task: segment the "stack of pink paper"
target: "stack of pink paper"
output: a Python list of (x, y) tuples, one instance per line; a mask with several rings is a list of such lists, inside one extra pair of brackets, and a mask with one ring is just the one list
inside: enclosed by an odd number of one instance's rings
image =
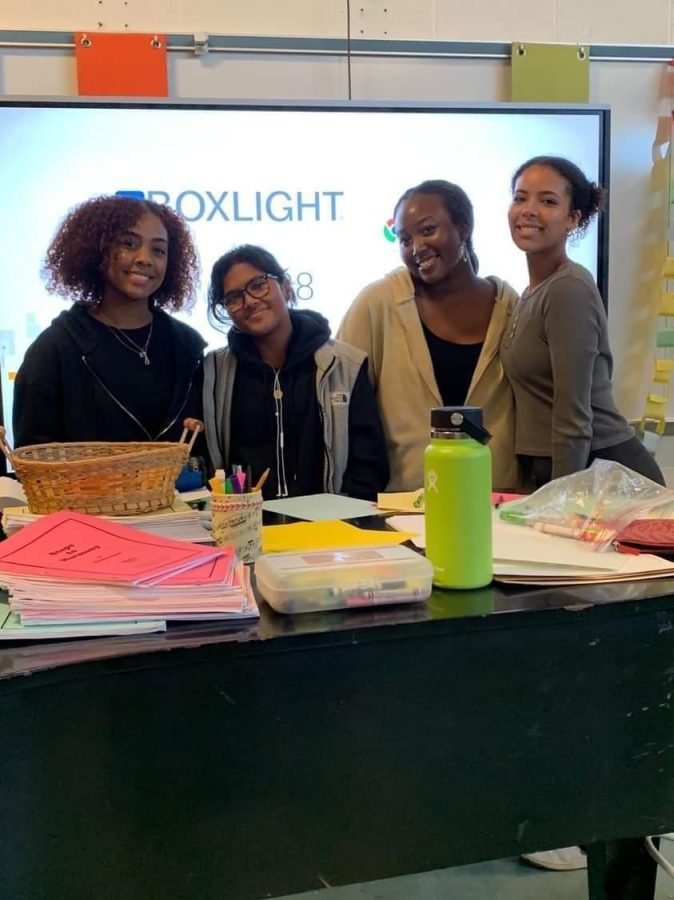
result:
[(30, 625), (71, 625), (75, 623), (115, 623), (147, 621), (149, 625), (176, 619), (245, 618), (258, 615), (247, 568), (238, 561), (231, 548), (202, 546), (151, 535), (121, 524), (73, 512), (65, 511), (46, 516), (24, 528), (0, 544), (0, 583), (8, 589), (11, 611), (18, 615), (30, 640)]

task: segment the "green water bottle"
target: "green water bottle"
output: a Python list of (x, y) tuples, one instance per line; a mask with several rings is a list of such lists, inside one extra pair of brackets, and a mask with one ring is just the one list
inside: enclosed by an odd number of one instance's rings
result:
[(467, 589), (484, 587), (492, 581), (491, 453), (486, 444), (491, 436), (482, 423), (482, 409), (478, 407), (440, 407), (431, 410), (431, 441), (424, 453), (424, 484), (426, 555), (433, 564), (435, 585), (446, 588)]

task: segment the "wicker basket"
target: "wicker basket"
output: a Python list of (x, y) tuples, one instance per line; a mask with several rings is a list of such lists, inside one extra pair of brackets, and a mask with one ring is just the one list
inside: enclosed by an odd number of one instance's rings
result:
[(157, 510), (171, 505), (175, 496), (175, 482), (181, 469), (187, 460), (194, 439), (189, 443), (114, 443), (92, 442), (31, 445), (12, 450), (5, 442), (4, 429), (0, 429), (0, 440), (3, 451), (11, 463), (25, 491), (31, 513), (46, 514), (65, 509), (86, 513), (124, 516)]

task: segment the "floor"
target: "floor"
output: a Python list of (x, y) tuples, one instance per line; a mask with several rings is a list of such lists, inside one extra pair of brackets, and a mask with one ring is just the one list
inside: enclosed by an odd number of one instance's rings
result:
[[(324, 890), (317, 890), (284, 897), (278, 900), (367, 900), (587, 900), (586, 871), (560, 872), (545, 871), (523, 864), (518, 859), (506, 859), (451, 869), (429, 872), (424, 874)], [(674, 900), (674, 880), (664, 872), (659, 871), (655, 900)], [(662, 841), (663, 854), (674, 863), (674, 842)]]

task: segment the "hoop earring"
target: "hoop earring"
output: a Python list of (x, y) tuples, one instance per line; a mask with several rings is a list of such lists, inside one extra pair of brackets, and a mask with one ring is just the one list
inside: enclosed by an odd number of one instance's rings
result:
[(466, 244), (464, 241), (461, 246), (461, 260), (464, 262), (469, 262), (469, 257)]

